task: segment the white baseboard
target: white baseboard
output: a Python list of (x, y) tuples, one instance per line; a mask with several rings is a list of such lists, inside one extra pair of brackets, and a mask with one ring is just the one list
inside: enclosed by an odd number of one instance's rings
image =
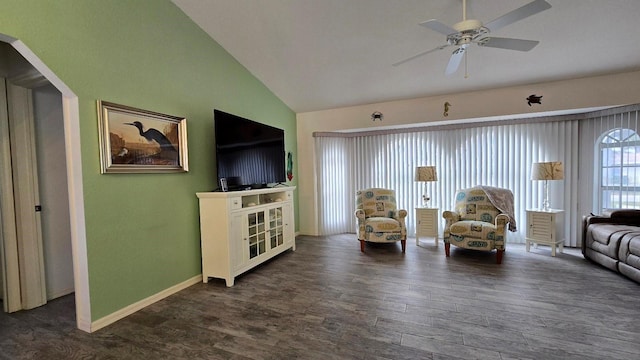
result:
[(94, 332), (138, 311), (154, 303), (202, 281), (202, 275), (200, 274), (181, 283), (177, 284), (158, 293), (139, 301), (113, 313), (97, 320), (91, 323), (90, 332)]
[(91, 324), (90, 320), (85, 319), (77, 318), (76, 323), (78, 329), (86, 332), (89, 333), (91, 332), (91, 328), (92, 324)]
[(65, 289), (54, 292), (47, 292), (47, 301), (48, 301), (59, 298), (60, 297), (68, 295), (74, 292), (75, 291), (73, 287)]

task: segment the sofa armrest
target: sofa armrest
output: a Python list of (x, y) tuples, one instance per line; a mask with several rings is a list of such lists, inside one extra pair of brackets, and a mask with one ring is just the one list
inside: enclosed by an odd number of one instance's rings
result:
[(406, 220), (405, 220), (408, 214), (408, 213), (406, 210), (402, 209), (398, 210), (397, 210), (390, 214), (390, 217), (396, 220), (402, 224), (404, 224)]
[(442, 215), (442, 216), (445, 220), (445, 228), (444, 230), (446, 233), (453, 223), (460, 221), (461, 217), (460, 214), (454, 211), (444, 211)]
[(587, 232), (589, 225), (593, 224), (602, 223), (610, 223), (611, 221), (610, 216), (597, 215), (591, 214), (592, 215), (583, 216), (582, 232), (582, 236), (581, 249), (583, 256), (585, 256), (587, 239)]
[(399, 212), (397, 214), (398, 218), (397, 219), (400, 224), (401, 230), (401, 232), (403, 239), (406, 239), (406, 218), (408, 214), (407, 210), (402, 209), (397, 211)]
[(496, 235), (500, 235), (503, 239), (504, 238), (507, 228), (507, 224), (509, 224), (510, 219), (509, 215), (505, 214), (498, 214), (496, 217), (494, 225), (496, 226)]
[(596, 215), (592, 214), (583, 217), (584, 224), (587, 226), (591, 224), (598, 223), (609, 223), (612, 221), (611, 220), (610, 216), (600, 215)]
[(505, 235), (505, 230), (510, 220), (509, 216), (505, 214), (498, 214), (495, 219), (496, 233), (501, 235)]
[(459, 221), (460, 219), (460, 214), (454, 211), (444, 211), (442, 215), (442, 217), (446, 220), (450, 220), (453, 222)]
[(609, 215), (588, 215), (583, 217), (582, 234), (582, 241), (581, 248), (584, 256), (586, 249), (586, 239), (588, 227), (592, 224), (597, 224), (601, 223), (608, 224), (615, 224), (636, 226), (640, 226), (640, 210), (636, 209), (621, 209), (617, 210), (613, 210)]
[(362, 209), (357, 209), (354, 214), (355, 215), (357, 219), (356, 230), (358, 235), (358, 239), (360, 240), (364, 240), (365, 238), (365, 211)]
[(599, 215), (589, 214), (591, 215), (583, 216), (582, 232), (582, 236), (581, 249), (583, 256), (585, 256), (587, 240), (588, 227), (592, 224), (607, 223), (611, 223), (612, 219), (607, 215)]

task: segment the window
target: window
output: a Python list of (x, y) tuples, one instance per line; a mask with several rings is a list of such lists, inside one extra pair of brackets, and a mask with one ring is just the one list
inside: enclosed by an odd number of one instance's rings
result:
[(599, 144), (600, 169), (599, 174), (599, 199), (601, 210), (611, 209), (630, 208), (640, 209), (640, 137), (635, 131), (625, 128), (619, 128), (610, 131), (603, 136)]
[[(578, 201), (572, 201), (572, 192), (567, 191), (575, 175), (570, 164), (576, 161), (578, 152), (566, 151), (566, 145), (578, 136), (578, 120), (509, 124), (491, 124), (483, 126), (428, 128), (412, 131), (338, 134), (327, 133), (315, 135), (317, 161), (316, 166), (318, 177), (318, 233), (323, 235), (354, 232), (356, 228), (356, 219), (353, 213), (356, 190), (372, 187), (394, 188), (399, 206), (409, 212), (407, 223), (407, 233), (412, 237), (416, 231), (415, 208), (421, 206), (425, 183), (413, 181), (416, 166), (437, 166), (438, 181), (428, 182), (428, 194), (433, 195), (429, 205), (442, 211), (452, 209), (453, 201), (457, 190), (477, 185), (487, 185), (511, 189), (515, 198), (516, 219), (523, 219), (519, 226), (520, 231), (508, 234), (510, 243), (525, 242), (525, 210), (539, 206), (542, 198), (542, 183), (530, 180), (531, 163), (542, 161), (555, 160), (565, 162), (565, 179), (550, 185), (552, 208), (567, 210), (567, 219), (572, 219), (569, 205)], [(443, 229), (444, 220), (439, 218), (440, 229)], [(579, 237), (566, 235), (567, 240)], [(589, 145), (593, 155), (593, 140)]]

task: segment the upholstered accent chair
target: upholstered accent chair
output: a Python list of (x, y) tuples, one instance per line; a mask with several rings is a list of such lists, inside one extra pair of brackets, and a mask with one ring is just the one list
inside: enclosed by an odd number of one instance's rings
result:
[(365, 241), (383, 243), (400, 241), (403, 254), (406, 249), (406, 226), (405, 221), (407, 214), (407, 210), (397, 210), (395, 191), (390, 189), (376, 188), (370, 188), (357, 191), (356, 196), (356, 208), (355, 215), (357, 219), (357, 233), (361, 251), (364, 252), (365, 245)]
[(450, 257), (450, 244), (463, 248), (488, 251), (497, 250), (497, 263), (501, 265), (503, 254), (505, 250), (506, 230), (516, 231), (516, 226), (513, 209), (513, 193), (507, 189), (484, 186), (476, 186), (476, 187), (460, 190), (456, 193), (454, 211), (443, 211), (443, 217), (446, 221), (444, 231), (445, 255)]

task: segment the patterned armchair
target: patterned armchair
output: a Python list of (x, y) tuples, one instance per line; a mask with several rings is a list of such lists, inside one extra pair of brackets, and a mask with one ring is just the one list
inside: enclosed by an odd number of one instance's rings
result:
[(356, 208), (355, 215), (357, 219), (357, 232), (361, 247), (361, 251), (364, 252), (365, 241), (376, 242), (393, 242), (400, 241), (403, 254), (406, 248), (406, 230), (405, 219), (407, 215), (407, 210), (398, 210), (396, 204), (395, 191), (393, 190), (378, 188), (371, 188), (362, 190), (356, 192)]
[(513, 213), (513, 195), (511, 190), (484, 186), (479, 186), (468, 189), (459, 190), (456, 195), (454, 211), (443, 211), (443, 217), (446, 221), (444, 232), (445, 255), (450, 257), (450, 244), (467, 249), (482, 250), (488, 251), (497, 250), (497, 264), (501, 263), (505, 248), (506, 232), (507, 227), (510, 231), (516, 231), (516, 225)]

